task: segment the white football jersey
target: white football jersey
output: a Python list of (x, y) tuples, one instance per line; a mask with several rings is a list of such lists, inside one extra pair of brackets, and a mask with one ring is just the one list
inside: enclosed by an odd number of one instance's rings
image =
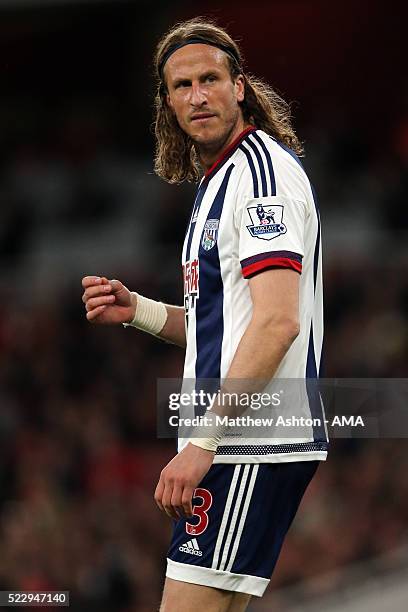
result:
[[(300, 274), (300, 332), (280, 364), (272, 382), (276, 383), (276, 379), (298, 379), (307, 386), (307, 380), (318, 378), (323, 338), (323, 309), (320, 220), (311, 184), (299, 160), (294, 153), (261, 130), (247, 128), (206, 174), (199, 185), (184, 243), (182, 255), (187, 344), (183, 379), (199, 388), (202, 379), (223, 380), (226, 376), (238, 345), (250, 321), (252, 309), (248, 278), (272, 268), (291, 268)], [(282, 462), (326, 459), (328, 442), (322, 403), (317, 392), (307, 393), (307, 399), (301, 410), (303, 416), (313, 419), (313, 424), (303, 428), (302, 435), (282, 436), (270, 426), (257, 438), (245, 436), (245, 428), (226, 433), (215, 456), (214, 463)], [(188, 439), (179, 438), (179, 451), (185, 446)], [(191, 407), (179, 415), (192, 416)], [(321, 426), (315, 424), (320, 418)]]

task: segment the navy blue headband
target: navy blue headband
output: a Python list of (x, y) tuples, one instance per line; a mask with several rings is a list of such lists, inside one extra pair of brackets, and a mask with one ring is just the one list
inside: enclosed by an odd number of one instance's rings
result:
[(223, 44), (211, 41), (203, 37), (195, 37), (185, 41), (173, 44), (167, 51), (164, 55), (160, 62), (158, 66), (158, 71), (161, 79), (163, 80), (163, 73), (164, 67), (166, 63), (172, 54), (179, 49), (187, 45), (192, 44), (204, 44), (216, 47), (220, 49), (230, 56), (234, 60), (239, 67), (240, 65), (240, 59), (238, 54), (235, 49), (231, 46), (223, 45)]

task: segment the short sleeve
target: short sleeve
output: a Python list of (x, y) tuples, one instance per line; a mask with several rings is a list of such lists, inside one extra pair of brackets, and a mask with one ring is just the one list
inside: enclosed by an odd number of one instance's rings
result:
[(306, 203), (284, 196), (267, 196), (265, 197), (245, 197), (241, 203), (239, 234), (239, 257), (244, 278), (249, 278), (264, 270), (274, 268), (289, 268), (301, 273), (304, 250), (304, 236), (306, 216)]

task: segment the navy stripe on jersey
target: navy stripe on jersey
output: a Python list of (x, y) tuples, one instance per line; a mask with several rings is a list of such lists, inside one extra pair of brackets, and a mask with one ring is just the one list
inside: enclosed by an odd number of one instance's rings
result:
[(257, 175), (251, 154), (245, 147), (241, 145), (239, 148), (243, 151), (247, 158), (248, 163), (251, 171), (253, 181), (254, 193), (254, 197), (257, 198), (259, 197), (258, 180)]
[(319, 210), (318, 208), (316, 194), (313, 186), (311, 184), (311, 188), (313, 196), (317, 218), (318, 224), (318, 232), (315, 246), (314, 259), (314, 290), (316, 290), (316, 284), (319, 257), (320, 245), (320, 241), (321, 227)]
[[(313, 435), (315, 440), (327, 440), (327, 435), (323, 423), (323, 411), (322, 402), (319, 391), (316, 384), (311, 379), (316, 379), (319, 375), (317, 368), (314, 346), (313, 325), (313, 319), (310, 327), (309, 342), (306, 369), (306, 381), (307, 391), (312, 418), (316, 418), (320, 419), (320, 426), (313, 425)], [(316, 290), (318, 265), (320, 252), (320, 217), (316, 199), (316, 195), (312, 186), (311, 186), (317, 219), (318, 226), (314, 254), (314, 269), (313, 267), (314, 293)]]
[(250, 142), (253, 138), (258, 142), (264, 153), (267, 162), (268, 170), (269, 175), (271, 183), (271, 191), (270, 195), (275, 197), (276, 193), (276, 184), (271, 155), (265, 144), (256, 132), (253, 132), (248, 139)]
[(199, 187), (195, 200), (192, 211), (189, 225), (187, 230), (188, 234), (188, 239), (186, 249), (185, 259), (187, 262), (190, 258), (190, 253), (192, 238), (194, 233), (195, 221), (192, 220), (197, 216), (202, 201), (208, 185), (208, 182), (203, 182)]
[(314, 347), (313, 326), (313, 322), (311, 322), (310, 329), (308, 350), (306, 368), (306, 387), (312, 419), (319, 419), (320, 424), (318, 425), (313, 424), (313, 436), (315, 441), (327, 440), (324, 424), (324, 418), (322, 402), (318, 386), (315, 381), (318, 377)]
[(248, 137), (246, 144), (251, 147), (256, 157), (258, 164), (261, 178), (262, 188), (262, 196), (266, 197), (268, 194), (267, 186), (265, 169), (263, 160), (256, 144)]
[[(321, 225), (319, 208), (316, 195), (315, 190), (312, 184), (310, 184), (313, 196), (314, 203), (318, 221), (318, 235), (315, 247), (314, 260), (314, 289), (316, 292), (317, 280), (317, 275), (319, 259), (320, 252), (321, 234)], [(318, 377), (325, 375), (322, 373), (323, 369), (323, 347), (322, 347), (319, 367), (319, 371), (317, 373)]]
[[(201, 241), (198, 255), (199, 261), (199, 294), (206, 296), (211, 296), (211, 300), (207, 299), (203, 300), (198, 299), (196, 306), (196, 339), (197, 355), (195, 370), (198, 388), (202, 388), (200, 379), (220, 379), (222, 339), (224, 334), (223, 311), (223, 283), (221, 273), (218, 249), (218, 244), (208, 251), (204, 250)], [(208, 219), (220, 219), (222, 212), (228, 183), (235, 164), (231, 164), (226, 173), (208, 214)]]

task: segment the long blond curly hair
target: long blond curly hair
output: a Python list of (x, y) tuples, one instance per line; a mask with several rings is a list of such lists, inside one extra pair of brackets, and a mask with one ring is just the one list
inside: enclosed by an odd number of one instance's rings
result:
[[(269, 134), (293, 150), (299, 155), (303, 155), (303, 148), (291, 124), (291, 114), (289, 105), (264, 81), (242, 71), (243, 58), (240, 49), (225, 30), (210, 20), (198, 17), (175, 25), (162, 37), (157, 46), (155, 56), (155, 65), (157, 80), (157, 87), (154, 108), (155, 112), (154, 127), (156, 140), (155, 167), (156, 174), (170, 183), (197, 182), (201, 174), (201, 170), (193, 141), (180, 127), (174, 114), (168, 105), (166, 99), (167, 91), (161, 68), (164, 58), (172, 46), (198, 37), (233, 50), (233, 54), (227, 54), (232, 81), (240, 74), (244, 77), (245, 96), (240, 105), (244, 121)], [(234, 60), (235, 55), (239, 61)]]

